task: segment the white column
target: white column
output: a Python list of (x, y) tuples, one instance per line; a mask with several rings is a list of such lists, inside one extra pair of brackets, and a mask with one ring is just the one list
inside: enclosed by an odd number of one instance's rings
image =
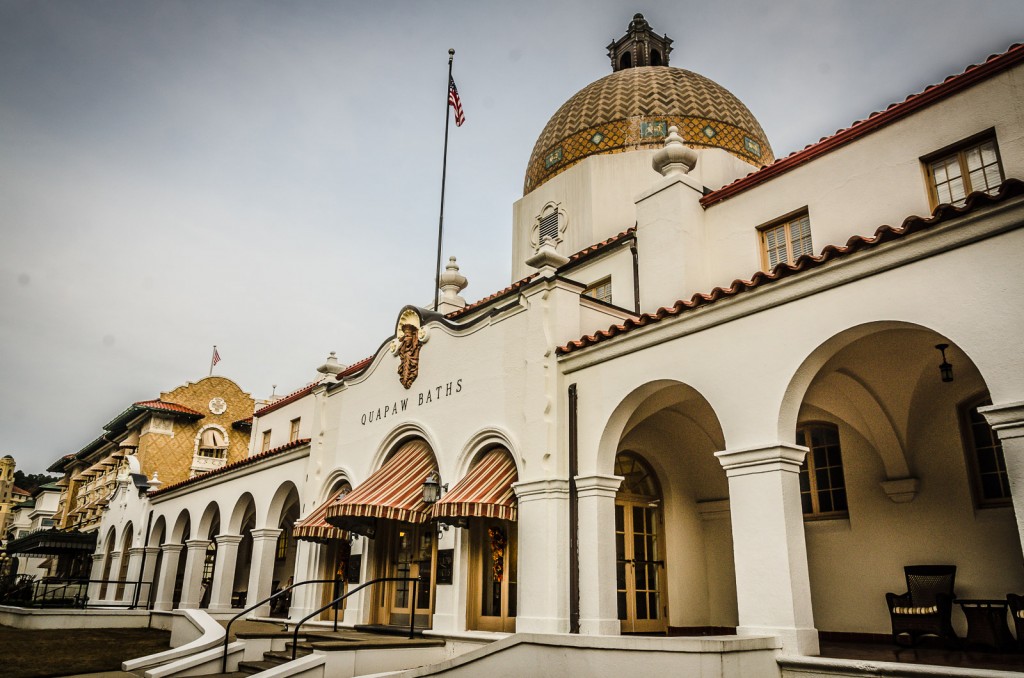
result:
[(1024, 402), (1009, 403), (986, 406), (978, 408), (1000, 439), (1004, 457), (1020, 542), (1024, 547)]
[(107, 583), (102, 587), (104, 591), (102, 602), (107, 603), (112, 603), (117, 601), (117, 584), (114, 580), (118, 579), (120, 568), (121, 551), (113, 551), (109, 553), (110, 561), (109, 569), (105, 567)]
[(93, 563), (91, 569), (90, 578), (91, 582), (88, 586), (88, 599), (90, 605), (95, 605), (99, 603), (99, 593), (102, 586), (98, 581), (102, 578), (105, 553), (94, 553), (92, 556)]
[[(277, 539), (282, 530), (278, 528), (262, 528), (251, 530), (253, 544), (251, 566), (246, 607), (252, 606), (271, 595), (271, 590), (277, 543)], [(254, 616), (266, 616), (270, 610), (270, 604), (263, 604), (252, 612)]]
[(783, 653), (815, 655), (819, 652), (817, 632), (813, 624), (807, 557), (798, 475), (808, 448), (780, 443), (770, 445), (715, 453), (728, 475), (734, 551), (739, 622), (738, 633), (742, 635), (774, 634), (782, 639)]
[(172, 610), (176, 575), (181, 552), (185, 548), (183, 544), (165, 544), (160, 547), (162, 551), (162, 561), (160, 575), (153, 609), (165, 611)]
[(135, 547), (128, 550), (128, 566), (126, 574), (126, 579), (121, 602), (131, 604), (136, 600), (136, 591), (139, 590), (139, 601), (145, 601), (142, 596), (145, 587), (140, 588), (139, 582), (141, 573), (142, 559), (145, 549), (141, 547)]
[(215, 537), (217, 549), (209, 608), (210, 612), (231, 610), (231, 602), (238, 550), (243, 535), (229, 534), (220, 534)]
[(580, 567), (580, 634), (601, 635), (618, 635), (620, 631), (616, 602), (615, 497), (623, 477), (607, 475), (576, 476), (578, 496), (578, 535)]
[(541, 480), (513, 484), (518, 499), (519, 577), (518, 587), (519, 595), (516, 628), (519, 633), (565, 633), (569, 632), (568, 583), (568, 480)]
[(209, 540), (187, 540), (185, 544), (187, 551), (182, 586), (181, 598), (179, 606), (180, 609), (198, 609), (202, 596), (202, 575), (206, 554), (209, 544)]
[[(317, 575), (324, 568), (320, 567), (322, 557), (326, 550), (325, 546), (317, 543), (304, 540), (298, 540), (296, 545), (294, 579), (293, 583), (323, 578)], [(309, 584), (293, 589), (288, 615), (289, 619), (301, 619), (321, 606), (321, 595), (325, 586), (332, 586), (321, 584)]]
[(139, 599), (140, 605), (145, 606), (148, 600), (155, 600), (155, 590), (158, 584), (154, 579), (158, 560), (160, 552), (160, 547), (144, 547), (145, 557), (141, 570), (141, 578), (142, 584), (139, 590)]

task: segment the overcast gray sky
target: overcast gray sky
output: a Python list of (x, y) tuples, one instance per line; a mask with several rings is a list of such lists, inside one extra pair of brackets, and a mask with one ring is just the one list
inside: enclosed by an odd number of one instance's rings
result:
[(694, 2), (683, 0), (543, 2), (234, 2), (0, 0), (0, 453), (11, 453), (25, 472), (40, 472), (60, 455), (78, 451), (126, 406), (206, 375), (213, 343), (223, 358), (214, 373), (230, 377), (257, 398), (301, 388), (332, 349), (346, 364), (370, 355), (390, 333), (400, 307), (432, 299), (448, 47), (457, 49), (454, 71), (468, 122), (451, 132), (444, 255), (456, 255), (471, 286), (463, 293), (471, 302), (509, 284), (511, 204), (520, 196), (528, 154), (549, 116), (576, 91), (611, 71), (604, 49), (637, 11), (675, 40), (671, 64), (702, 73), (734, 92), (760, 120), (779, 158), (1024, 38), (1024, 3), (1014, 0), (886, 2)]

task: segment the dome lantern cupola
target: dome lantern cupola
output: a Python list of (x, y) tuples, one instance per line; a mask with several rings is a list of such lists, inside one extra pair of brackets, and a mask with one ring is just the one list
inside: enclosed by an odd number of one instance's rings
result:
[(668, 66), (671, 49), (672, 41), (667, 35), (661, 36), (653, 32), (649, 24), (641, 13), (636, 13), (633, 18), (624, 36), (612, 42), (608, 47), (608, 54), (611, 60), (613, 72), (629, 68), (649, 66)]

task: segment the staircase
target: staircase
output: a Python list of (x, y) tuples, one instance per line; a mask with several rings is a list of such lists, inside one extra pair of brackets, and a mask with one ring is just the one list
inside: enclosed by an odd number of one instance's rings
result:
[[(303, 639), (296, 645), (296, 658), (307, 656), (315, 651), (320, 653), (341, 652), (360, 652), (364, 653), (400, 649), (423, 649), (430, 653), (430, 648), (442, 648), (446, 642), (439, 638), (425, 638), (420, 635), (412, 639), (374, 630), (354, 630), (346, 629), (337, 631), (303, 631)], [(236, 672), (206, 674), (200, 678), (245, 678), (280, 666), (292, 661), (292, 643), (288, 634), (289, 639), (284, 650), (273, 650), (264, 652), (261, 661), (240, 661)], [(280, 638), (285, 634), (281, 632), (269, 633), (243, 633), (238, 634), (238, 639), (275, 637)], [(422, 663), (430, 663), (440, 658), (431, 657)]]

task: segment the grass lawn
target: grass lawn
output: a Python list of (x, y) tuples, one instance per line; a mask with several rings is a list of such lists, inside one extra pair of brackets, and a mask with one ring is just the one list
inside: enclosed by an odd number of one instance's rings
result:
[(6, 678), (35, 678), (64, 676), (94, 672), (120, 670), (120, 662), (169, 649), (170, 632), (151, 629), (108, 629), (98, 628), (55, 630), (24, 630), (0, 625), (0, 673)]

